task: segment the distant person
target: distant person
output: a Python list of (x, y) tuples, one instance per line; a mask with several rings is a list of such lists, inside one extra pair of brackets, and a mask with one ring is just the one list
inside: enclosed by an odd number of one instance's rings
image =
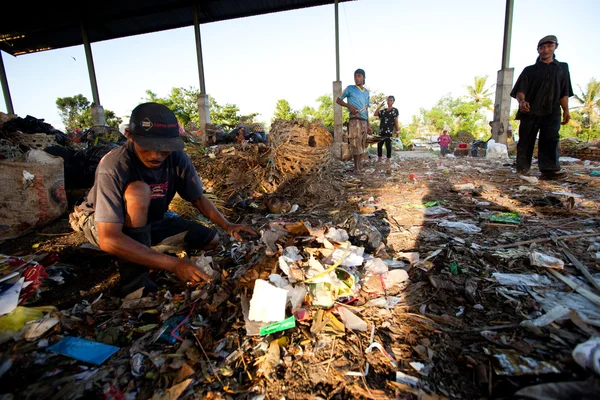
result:
[[(365, 80), (365, 73), (363, 69), (357, 69), (354, 73), (354, 77), (355, 85), (348, 85), (336, 101), (340, 106), (348, 108), (350, 118), (348, 128), (349, 146), (349, 150), (354, 162), (354, 172), (358, 174), (362, 172), (362, 162), (363, 156), (366, 152), (366, 143), (367, 133), (371, 133), (372, 131), (368, 123), (368, 108), (370, 101), (370, 94), (364, 86)], [(342, 101), (347, 98), (347, 102)]]
[(171, 236), (185, 233), (183, 240), (187, 249), (212, 249), (220, 243), (217, 231), (194, 221), (178, 218), (166, 218), (165, 214), (176, 193), (189, 202), (203, 215), (237, 240), (242, 240), (240, 232), (256, 233), (251, 228), (229, 222), (203, 193), (202, 183), (190, 158), (183, 150), (184, 143), (180, 135), (176, 117), (166, 106), (156, 103), (145, 103), (139, 105), (132, 111), (127, 142), (104, 156), (97, 167), (94, 184), (83, 203), (75, 208), (69, 219), (72, 228), (77, 231), (83, 231), (88, 241), (108, 253), (117, 256), (120, 275), (120, 294), (124, 296), (141, 288), (146, 294), (158, 289), (157, 285), (148, 278), (150, 269), (166, 270), (175, 274), (181, 281), (193, 284), (203, 281), (209, 281), (209, 277), (188, 260), (160, 253), (150, 248)]
[(374, 114), (374, 116), (380, 119), (380, 136), (386, 138), (377, 142), (377, 148), (378, 162), (382, 161), (383, 146), (385, 145), (386, 151), (386, 162), (389, 163), (391, 158), (392, 150), (392, 136), (397, 136), (399, 129), (398, 117), (399, 113), (397, 108), (393, 107), (395, 100), (395, 96), (388, 96), (387, 101), (387, 108), (381, 110), (382, 104), (378, 107)]
[[(538, 165), (542, 179), (554, 179), (566, 176), (566, 172), (561, 169), (559, 162), (559, 132), (561, 123), (566, 125), (570, 119), (568, 100), (573, 94), (568, 64), (556, 60), (554, 53), (559, 44), (555, 35), (548, 35), (539, 40), (537, 48), (538, 56), (535, 64), (525, 67), (510, 94), (520, 104), (515, 118), (520, 121), (516, 165), (518, 174), (525, 174), (530, 170), (536, 139), (539, 132), (538, 153)], [(562, 123), (561, 120), (561, 107), (562, 109)]]
[(437, 140), (440, 146), (440, 152), (442, 157), (445, 157), (449, 152), (449, 146), (452, 141), (449, 135), (448, 134), (447, 130), (444, 129), (441, 135), (439, 136), (438, 136)]

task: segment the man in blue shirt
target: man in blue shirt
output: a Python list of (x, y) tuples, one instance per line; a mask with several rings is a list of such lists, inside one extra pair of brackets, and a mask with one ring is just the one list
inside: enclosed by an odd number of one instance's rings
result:
[[(363, 69), (357, 69), (354, 74), (355, 85), (348, 85), (343, 92), (335, 102), (341, 106), (349, 109), (350, 117), (348, 128), (348, 140), (350, 153), (353, 157), (354, 165), (354, 173), (362, 173), (362, 161), (363, 155), (366, 151), (366, 142), (367, 132), (371, 134), (371, 129), (368, 123), (368, 108), (370, 100), (370, 94), (364, 87), (365, 77), (365, 73)], [(347, 98), (347, 102), (343, 101)]]

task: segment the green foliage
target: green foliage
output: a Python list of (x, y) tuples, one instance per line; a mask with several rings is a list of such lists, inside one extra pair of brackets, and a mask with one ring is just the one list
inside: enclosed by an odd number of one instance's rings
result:
[[(73, 132), (77, 128), (84, 130), (93, 127), (92, 105), (85, 96), (79, 94), (72, 97), (57, 98), (56, 103), (58, 109), (63, 123), (67, 132)], [(106, 109), (104, 111), (104, 115), (107, 125), (117, 129), (123, 120), (116, 116), (114, 112)]]
[[(310, 121), (315, 120), (321, 120), (326, 127), (332, 132), (334, 129), (334, 108), (333, 95), (325, 94), (316, 99), (318, 107), (314, 108), (306, 106), (301, 110), (300, 115), (301, 118), (306, 119)], [(347, 123), (349, 118), (347, 113), (342, 113), (342, 122)]]
[(197, 101), (200, 91), (192, 87), (186, 88), (172, 88), (168, 96), (164, 98), (160, 98), (156, 94), (149, 90), (145, 91), (147, 96), (146, 101), (154, 102), (165, 105), (167, 107), (175, 114), (180, 124), (185, 128), (189, 127), (192, 124), (199, 125), (198, 106)]
[(489, 133), (489, 126), (484, 115), (478, 112), (481, 107), (479, 103), (461, 98), (453, 98), (449, 93), (440, 99), (437, 104), (428, 110), (421, 107), (419, 118), (418, 131), (414, 132), (419, 136), (431, 136), (436, 135), (444, 129), (447, 129), (450, 135), (463, 131), (469, 132), (478, 138), (482, 138)]
[(579, 86), (581, 94), (579, 95), (575, 94), (574, 98), (580, 105), (576, 107), (572, 107), (573, 110), (578, 110), (581, 115), (581, 123), (583, 130), (591, 130), (589, 131), (597, 130), (600, 122), (600, 81), (597, 81), (594, 77), (588, 83), (585, 91)]
[(494, 85), (490, 86), (489, 88), (485, 88), (488, 77), (487, 75), (485, 76), (474, 76), (474, 86), (467, 86), (468, 95), (471, 101), (472, 101), (479, 105), (479, 107), (493, 111), (492, 102), (491, 98), (492, 94), (490, 90)]
[[(173, 111), (181, 125), (188, 130), (195, 130), (199, 125), (198, 103), (197, 99), (200, 94), (200, 90), (189, 86), (189, 88), (172, 88), (167, 97), (159, 97), (150, 90), (146, 91), (147, 98), (144, 100), (163, 104)], [(221, 125), (225, 129), (230, 130), (234, 128), (239, 124), (251, 124), (259, 114), (253, 113), (246, 115), (240, 115), (238, 106), (234, 104), (229, 104), (221, 105), (217, 103), (216, 99), (209, 95), (208, 100), (211, 123)]]
[(288, 101), (284, 99), (281, 99), (276, 101), (275, 111), (273, 115), (273, 120), (280, 119), (289, 121), (297, 119), (299, 114), (297, 111), (293, 111)]

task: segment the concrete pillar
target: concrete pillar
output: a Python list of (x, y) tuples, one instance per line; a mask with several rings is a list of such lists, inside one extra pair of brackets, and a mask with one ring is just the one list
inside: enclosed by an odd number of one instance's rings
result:
[(338, 80), (333, 82), (333, 98), (334, 120), (334, 139), (333, 152), (336, 157), (341, 158), (341, 147), (343, 131), (342, 122), (343, 121), (342, 114), (343, 111), (341, 106), (336, 103), (337, 98), (342, 94), (342, 82)]
[(103, 107), (100, 105), (92, 104), (92, 114), (93, 122), (94, 126), (106, 126), (106, 121)]
[(504, 68), (498, 71), (494, 109), (494, 117), (492, 123), (492, 138), (498, 143), (507, 144), (507, 136), (510, 113), (510, 108), (511, 100), (510, 93), (512, 89), (514, 72), (514, 68)]
[(200, 124), (199, 128), (203, 133), (205, 130), (206, 124), (211, 122), (210, 120), (209, 107), (209, 103), (208, 94), (199, 94), (197, 99), (199, 114), (199, 122)]
[(7, 112), (9, 114), (14, 114), (14, 110), (11, 97), (7, 78), (4, 66), (2, 55), (2, 51), (0, 49), (0, 81), (4, 96)]

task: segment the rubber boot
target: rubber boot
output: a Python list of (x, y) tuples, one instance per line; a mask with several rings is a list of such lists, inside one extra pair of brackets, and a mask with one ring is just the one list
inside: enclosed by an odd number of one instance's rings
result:
[[(150, 268), (122, 260), (118, 260), (118, 265), (120, 276), (120, 283), (119, 294), (124, 297), (142, 287), (144, 288), (143, 297), (158, 290), (158, 286), (154, 282), (149, 279)], [(146, 246), (151, 247), (151, 226), (147, 225), (139, 228), (124, 228), (123, 232), (136, 241)]]

